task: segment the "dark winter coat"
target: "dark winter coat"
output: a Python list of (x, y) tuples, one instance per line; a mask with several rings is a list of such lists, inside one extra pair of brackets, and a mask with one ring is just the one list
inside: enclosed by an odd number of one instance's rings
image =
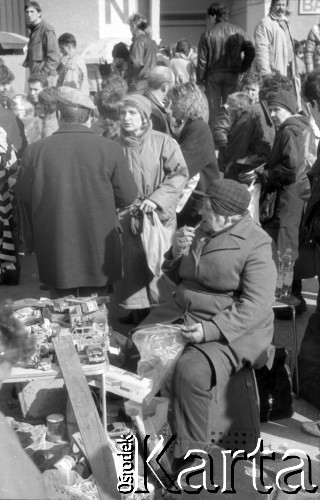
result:
[(169, 118), (165, 106), (160, 103), (148, 88), (144, 93), (145, 97), (150, 100), (152, 108), (151, 115), (152, 126), (153, 130), (161, 132), (170, 135)]
[[(303, 201), (298, 197), (295, 183), (298, 164), (298, 152), (300, 139), (303, 132), (309, 124), (309, 118), (298, 115), (293, 115), (286, 120), (280, 127), (276, 135), (275, 141), (270, 158), (263, 176), (263, 180), (262, 189), (270, 192), (276, 190), (278, 191), (274, 217), (268, 222), (263, 225), (264, 229), (272, 235), (273, 229), (278, 229), (278, 236), (280, 242), (282, 232), (292, 236), (288, 244), (293, 250), (294, 257), (297, 256), (299, 226), (301, 218), (303, 206)], [(281, 251), (286, 249), (279, 248)]]
[[(188, 168), (190, 179), (200, 172), (200, 178), (198, 183), (196, 189), (200, 191), (205, 191), (212, 181), (220, 177), (215, 151), (215, 146), (210, 128), (201, 118), (196, 120), (187, 120), (187, 121), (178, 139), (179, 144)], [(202, 206), (202, 198), (192, 193), (189, 199), (178, 217), (178, 225), (192, 225), (195, 220), (196, 222), (199, 211)]]
[(255, 49), (248, 35), (239, 27), (225, 21), (221, 21), (216, 23), (213, 27), (202, 34), (199, 41), (198, 50), (197, 77), (198, 83), (204, 83), (209, 76), (213, 73), (223, 72), (240, 73), (249, 69), (254, 58), (255, 54)]
[(305, 212), (300, 230), (300, 235), (299, 257), (295, 265), (295, 277), (306, 279), (316, 276), (320, 274), (320, 203), (320, 158), (318, 154), (318, 158), (309, 172), (308, 175), (311, 187), (311, 194), (305, 210)]
[[(138, 187), (138, 196), (147, 198), (155, 203), (164, 226), (174, 232), (176, 225), (176, 207), (180, 196), (188, 178), (188, 170), (184, 158), (176, 141), (166, 134), (154, 131), (150, 125), (138, 138), (122, 135), (120, 139), (131, 172)], [(145, 253), (140, 236), (134, 235), (131, 228), (129, 210), (123, 210), (119, 215), (122, 229), (123, 249), (123, 263), (124, 269), (123, 278), (117, 285), (115, 289), (118, 302), (126, 309), (137, 309), (148, 308), (152, 304), (157, 303), (158, 298), (150, 291), (153, 286), (160, 289), (159, 281), (155, 277), (152, 284), (146, 260)], [(158, 299), (162, 301), (162, 293)], [(136, 202), (141, 203), (137, 198)]]
[(121, 249), (116, 208), (123, 208), (131, 203), (137, 195), (137, 188), (122, 151), (120, 145), (99, 136), (83, 125), (62, 124), (56, 133), (29, 146), (23, 156), (17, 182), (17, 193), (30, 215), (32, 223), (34, 239), (34, 247), (38, 264), (40, 281), (52, 288), (74, 288), (90, 286), (96, 287), (115, 282), (121, 277), (122, 267)]
[(217, 139), (220, 147), (219, 158), (221, 168), (224, 170), (226, 178), (231, 178), (237, 180), (240, 171), (240, 167), (236, 165), (237, 160), (249, 157), (252, 161), (252, 165), (251, 169), (256, 167), (267, 161), (270, 156), (274, 142), (275, 136), (275, 130), (273, 125), (266, 116), (260, 102), (244, 110), (230, 110), (226, 113), (221, 112), (215, 125), (214, 138)]

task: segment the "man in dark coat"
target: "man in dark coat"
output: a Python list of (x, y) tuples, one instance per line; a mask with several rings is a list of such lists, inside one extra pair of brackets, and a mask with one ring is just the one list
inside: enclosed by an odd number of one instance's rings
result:
[(168, 106), (169, 102), (168, 97), (168, 92), (172, 90), (175, 81), (173, 72), (170, 68), (163, 66), (156, 66), (150, 73), (148, 79), (148, 86), (144, 93), (145, 97), (150, 100), (152, 106), (151, 119), (153, 127), (153, 130), (159, 131), (171, 135), (170, 126), (171, 115), (168, 111)]
[(228, 22), (228, 10), (222, 2), (215, 2), (209, 7), (207, 12), (209, 29), (201, 35), (198, 47), (197, 80), (198, 84), (204, 85), (208, 99), (210, 112), (209, 125), (213, 131), (215, 123), (221, 104), (225, 103), (228, 95), (236, 91), (238, 86), (239, 76), (244, 72), (249, 69), (254, 58), (255, 54), (254, 46), (249, 37), (242, 29)]
[[(316, 313), (320, 313), (320, 165), (319, 146), (318, 148), (318, 157), (308, 174), (311, 188), (311, 193), (306, 208), (302, 228), (303, 243), (305, 246), (304, 250), (305, 262), (299, 262), (300, 266), (304, 265), (308, 267), (309, 277), (318, 276), (319, 288), (317, 299)], [(303, 85), (303, 96), (305, 100), (310, 103), (310, 111), (318, 127), (320, 127), (320, 76), (318, 71), (308, 74)]]
[(49, 79), (52, 84), (56, 75), (56, 69), (60, 60), (60, 53), (58, 43), (54, 29), (49, 23), (42, 19), (42, 11), (40, 5), (35, 1), (27, 1), (25, 7), (26, 24), (30, 31), (30, 37), (26, 59), (23, 65), (29, 68), (31, 74), (42, 74)]
[(116, 208), (122, 208), (132, 203), (137, 194), (137, 188), (128, 166), (120, 145), (98, 136), (88, 128), (94, 106), (90, 98), (78, 90), (68, 87), (60, 87), (58, 91), (59, 130), (51, 136), (29, 146), (23, 158), (17, 181), (17, 194), (22, 202), (27, 216), (31, 222), (40, 280), (50, 288), (52, 297), (59, 297), (72, 293), (78, 295), (88, 295), (92, 293), (104, 294), (106, 286), (121, 278), (122, 269), (121, 249)]
[(246, 187), (232, 180), (214, 180), (203, 195), (202, 221), (199, 228), (184, 227), (179, 229), (174, 237), (172, 247), (166, 255), (164, 268), (177, 285), (176, 292), (170, 301), (159, 306), (140, 324), (138, 331), (149, 325), (178, 323), (182, 325), (182, 334), (187, 343), (186, 347), (176, 365), (171, 384), (171, 393), (173, 417), (173, 432), (176, 436), (173, 469), (179, 468), (187, 451), (194, 449), (203, 449), (210, 444), (210, 426), (209, 411), (212, 398), (220, 394), (219, 390), (225, 385), (230, 377), (244, 366), (261, 367), (267, 362), (273, 334), (273, 318), (272, 305), (276, 281), (276, 270), (272, 260), (271, 239), (253, 220), (247, 211), (251, 197)]

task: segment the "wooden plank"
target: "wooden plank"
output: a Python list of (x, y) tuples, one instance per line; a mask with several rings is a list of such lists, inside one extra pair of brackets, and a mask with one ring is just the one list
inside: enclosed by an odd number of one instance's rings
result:
[(113, 458), (98, 414), (88, 387), (71, 335), (61, 335), (60, 338), (53, 339), (53, 343), (68, 393), (70, 398), (77, 422), (95, 480), (101, 500), (119, 499), (120, 495), (117, 489), (117, 478)]

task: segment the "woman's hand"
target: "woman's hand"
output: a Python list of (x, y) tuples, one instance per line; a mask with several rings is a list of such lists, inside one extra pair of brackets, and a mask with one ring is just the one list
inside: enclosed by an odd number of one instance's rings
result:
[(150, 213), (154, 211), (157, 207), (156, 203), (148, 199), (144, 199), (139, 206), (139, 209), (145, 213)]
[(183, 226), (177, 230), (173, 238), (172, 247), (172, 252), (174, 259), (184, 254), (187, 254), (194, 238), (195, 232), (195, 228), (187, 226)]
[(196, 323), (190, 326), (184, 326), (184, 324), (181, 328), (181, 332), (183, 337), (188, 343), (193, 344), (203, 343), (205, 341), (205, 337), (202, 324), (200, 323)]

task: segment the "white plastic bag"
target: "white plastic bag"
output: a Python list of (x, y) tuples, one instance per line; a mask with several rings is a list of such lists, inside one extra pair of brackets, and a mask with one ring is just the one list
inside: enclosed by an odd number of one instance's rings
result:
[(141, 359), (138, 364), (138, 375), (151, 379), (153, 384), (151, 392), (146, 396), (145, 400), (148, 404), (159, 390), (169, 375), (172, 371), (186, 344), (181, 333), (181, 327), (177, 325), (167, 325), (158, 324), (144, 328), (135, 332), (132, 338), (139, 351)]
[(141, 238), (149, 269), (153, 274), (154, 276), (159, 277), (161, 274), (161, 268), (164, 258), (164, 254), (167, 252), (171, 245), (172, 227), (167, 228), (163, 226), (155, 210), (152, 214), (152, 222), (149, 217), (144, 212), (143, 217), (143, 230), (141, 234)]

